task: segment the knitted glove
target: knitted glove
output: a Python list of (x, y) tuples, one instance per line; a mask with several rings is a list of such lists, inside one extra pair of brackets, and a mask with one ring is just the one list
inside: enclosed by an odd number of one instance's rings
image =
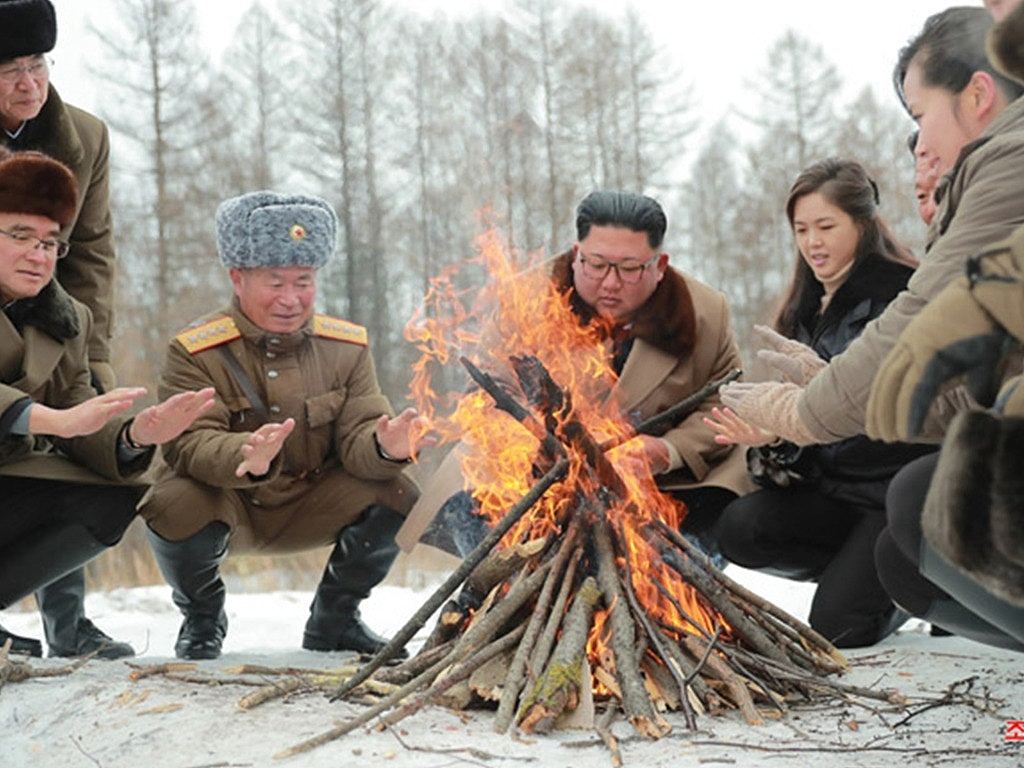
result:
[(828, 364), (812, 348), (797, 341), (786, 338), (767, 326), (755, 325), (753, 329), (757, 341), (766, 348), (757, 351), (757, 357), (770, 367), (782, 373), (786, 381), (805, 386)]
[(742, 419), (766, 431), (798, 445), (814, 444), (818, 442), (799, 416), (797, 405), (804, 389), (793, 383), (764, 382), (760, 383), (731, 383), (719, 389), (722, 404), (731, 409)]

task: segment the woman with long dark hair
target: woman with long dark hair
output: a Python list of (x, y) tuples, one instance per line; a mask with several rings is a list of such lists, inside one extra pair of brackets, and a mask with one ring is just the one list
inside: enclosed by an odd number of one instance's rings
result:
[[(888, 445), (859, 436), (824, 445), (797, 447), (746, 423), (725, 407), (704, 421), (717, 432), (716, 441), (750, 445), (748, 467), (762, 489), (729, 503), (719, 519), (715, 531), (724, 555), (733, 563), (799, 580), (819, 582), (810, 613), (810, 625), (842, 648), (874, 644), (896, 628), (902, 618), (876, 577), (873, 556), (874, 541), (885, 524), (885, 493), (890, 479), (903, 465), (933, 448), (900, 444)], [(794, 274), (771, 328), (757, 329), (771, 349), (758, 353), (797, 384), (805, 384), (834, 356), (843, 352), (906, 285), (916, 264), (910, 251), (896, 240), (878, 213), (878, 189), (859, 163), (831, 158), (804, 169), (791, 188), (785, 208), (797, 245)]]

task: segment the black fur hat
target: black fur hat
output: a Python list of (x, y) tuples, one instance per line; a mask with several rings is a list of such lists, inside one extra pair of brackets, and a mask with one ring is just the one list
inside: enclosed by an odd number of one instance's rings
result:
[(50, 0), (0, 0), (0, 63), (21, 56), (39, 54), (51, 51), (55, 47), (57, 30), (54, 6)]
[(988, 56), (995, 66), (1007, 76), (1020, 82), (1024, 82), (1024, 2), (1015, 8), (1003, 21), (997, 24), (990, 30), (988, 38)]

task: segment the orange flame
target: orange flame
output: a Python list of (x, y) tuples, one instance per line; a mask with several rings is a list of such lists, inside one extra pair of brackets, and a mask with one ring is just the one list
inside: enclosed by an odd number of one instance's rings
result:
[[(531, 488), (539, 444), (537, 438), (511, 417), (497, 410), (491, 398), (481, 391), (442, 397), (432, 388), (432, 376), (462, 354), (517, 391), (519, 386), (508, 359), (513, 355), (533, 355), (541, 361), (557, 384), (572, 396), (572, 413), (598, 441), (632, 435), (632, 428), (622, 412), (616, 394), (617, 377), (611, 367), (607, 325), (598, 320), (582, 327), (572, 310), (568, 294), (557, 291), (539, 255), (520, 260), (504, 247), (493, 229), (478, 238), (479, 257), (472, 262), (483, 267), (489, 279), (469, 309), (455, 285), (458, 270), (454, 267), (433, 280), (423, 308), (408, 324), (405, 335), (422, 353), (414, 368), (410, 394), (429, 426), (445, 442), (461, 440), (467, 449), (461, 465), (466, 484), (487, 521), (493, 525)], [(658, 489), (640, 440), (630, 440), (607, 454), (625, 484), (625, 499), (615, 499), (601, 511), (617, 531), (628, 561), (637, 598), (653, 620), (676, 634), (699, 632), (694, 623), (712, 632), (718, 618), (702, 604), (694, 590), (666, 566), (640, 531), (655, 518), (677, 529), (686, 508)], [(595, 499), (601, 490), (583, 456), (571, 455), (567, 478), (553, 487), (504, 539), (505, 544), (557, 533), (580, 498)], [(590, 633), (588, 652), (593, 662), (607, 642), (600, 619)], [(654, 584), (657, 580), (674, 599), (668, 600)]]

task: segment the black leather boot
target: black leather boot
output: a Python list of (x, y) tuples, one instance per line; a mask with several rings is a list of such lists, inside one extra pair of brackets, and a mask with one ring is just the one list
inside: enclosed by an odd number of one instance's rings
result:
[(84, 614), (85, 579), (83, 569), (79, 568), (35, 591), (41, 614), (50, 657), (75, 657), (93, 653), (98, 658), (110, 660), (134, 656), (135, 652), (130, 644), (112, 639), (93, 624)]
[(405, 518), (391, 509), (377, 504), (366, 509), (359, 520), (342, 531), (330, 556), (310, 609), (310, 617), (306, 624), (302, 647), (308, 650), (323, 651), (353, 651), (363, 654), (373, 654), (383, 648), (387, 641), (370, 630), (360, 619), (358, 605), (387, 574), (398, 553), (394, 537)]
[(148, 538), (163, 576), (172, 589), (172, 599), (184, 615), (175, 646), (176, 657), (186, 659), (214, 659), (219, 657), (228, 624), (224, 606), (226, 590), (219, 573), (219, 566), (227, 552), (230, 530), (225, 524), (216, 521), (187, 539), (175, 542), (164, 539), (150, 529), (146, 529)]
[(18, 635), (11, 632), (0, 626), (0, 649), (10, 640), (11, 644), (9, 652), (13, 654), (19, 654), (37, 657), (42, 657), (42, 644), (39, 640)]

